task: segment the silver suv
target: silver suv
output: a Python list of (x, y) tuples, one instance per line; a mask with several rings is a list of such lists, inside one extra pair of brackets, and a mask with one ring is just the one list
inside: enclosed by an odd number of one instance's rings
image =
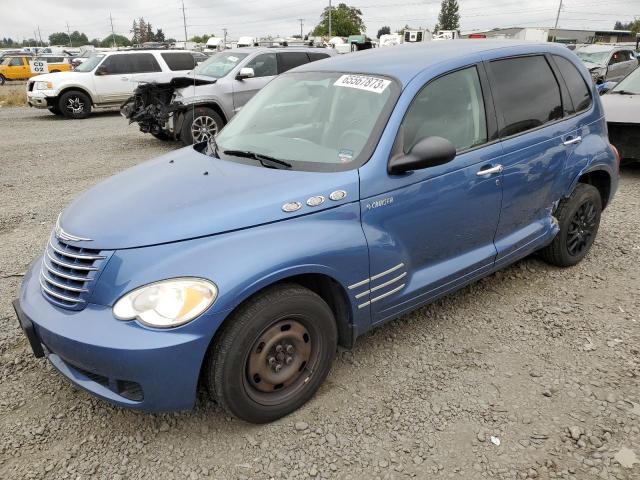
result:
[(142, 132), (149, 133), (162, 140), (181, 140), (186, 145), (203, 141), (214, 135), (261, 89), (277, 75), (301, 65), (332, 56), (336, 53), (331, 49), (308, 47), (255, 48), (250, 47), (223, 51), (212, 56), (185, 76), (174, 78), (169, 82), (140, 84), (133, 96), (122, 105), (121, 112), (131, 123), (137, 122)]
[(618, 82), (628, 74), (638, 67), (639, 62), (632, 47), (608, 45), (588, 45), (575, 50), (576, 55), (579, 57), (588, 69), (594, 82), (598, 84), (604, 83), (610, 81)]

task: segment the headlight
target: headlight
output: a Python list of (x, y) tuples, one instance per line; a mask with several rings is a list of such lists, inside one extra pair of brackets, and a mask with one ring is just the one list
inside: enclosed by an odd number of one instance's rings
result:
[(36, 81), (35, 84), (35, 89), (38, 90), (42, 90), (53, 89), (53, 85), (52, 82)]
[(216, 285), (207, 280), (187, 277), (165, 280), (137, 288), (120, 298), (113, 307), (113, 314), (119, 320), (132, 320), (136, 318), (146, 325), (161, 328), (168, 328), (182, 325), (196, 318), (215, 302), (218, 292)]

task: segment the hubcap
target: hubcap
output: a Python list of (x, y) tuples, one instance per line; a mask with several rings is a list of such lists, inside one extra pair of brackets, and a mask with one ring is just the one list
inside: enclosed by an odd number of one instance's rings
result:
[(266, 329), (262, 333), (254, 343), (247, 358), (245, 371), (247, 392), (258, 402), (264, 404), (276, 404), (282, 402), (295, 393), (305, 384), (314, 368), (318, 358), (318, 345), (314, 345), (314, 340), (306, 326), (297, 319), (287, 318), (276, 322)]
[(595, 205), (591, 201), (587, 201), (579, 207), (573, 217), (569, 226), (567, 237), (567, 250), (570, 255), (575, 256), (581, 254), (590, 243), (592, 239), (594, 231), (596, 227), (596, 220), (597, 214)]
[(73, 113), (75, 114), (82, 113), (84, 109), (84, 104), (79, 97), (72, 97), (68, 99), (67, 105), (67, 109)]
[(215, 121), (212, 117), (206, 116), (199, 116), (194, 119), (191, 128), (192, 137), (195, 144), (196, 143), (203, 142), (216, 135), (218, 130), (217, 125)]

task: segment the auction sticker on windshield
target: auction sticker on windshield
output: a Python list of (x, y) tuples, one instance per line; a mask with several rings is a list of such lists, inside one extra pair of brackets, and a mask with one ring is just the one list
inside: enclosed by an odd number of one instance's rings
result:
[(339, 86), (358, 89), (373, 92), (380, 94), (387, 88), (391, 81), (386, 79), (363, 75), (346, 74), (341, 76), (334, 84), (334, 86)]

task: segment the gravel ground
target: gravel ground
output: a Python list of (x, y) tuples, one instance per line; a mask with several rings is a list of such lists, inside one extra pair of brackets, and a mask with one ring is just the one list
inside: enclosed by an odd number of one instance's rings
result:
[(98, 114), (85, 121), (66, 121), (44, 112), (24, 108), (0, 109), (0, 318), (4, 326), (0, 334), (0, 478), (311, 478), (492, 478), (639, 479), (640, 468), (640, 167), (624, 168), (617, 197), (605, 213), (597, 241), (587, 259), (575, 268), (560, 270), (532, 257), (438, 302), (409, 314), (363, 337), (352, 351), (341, 350), (330, 376), (315, 398), (295, 413), (270, 425), (253, 426), (228, 417), (201, 392), (196, 411), (154, 416), (115, 408), (72, 387), (44, 361), (33, 358), (17, 325), (9, 301), (16, 296), (22, 271), (42, 251), (58, 212), (81, 191), (112, 174), (175, 147), (141, 134), (114, 113)]

